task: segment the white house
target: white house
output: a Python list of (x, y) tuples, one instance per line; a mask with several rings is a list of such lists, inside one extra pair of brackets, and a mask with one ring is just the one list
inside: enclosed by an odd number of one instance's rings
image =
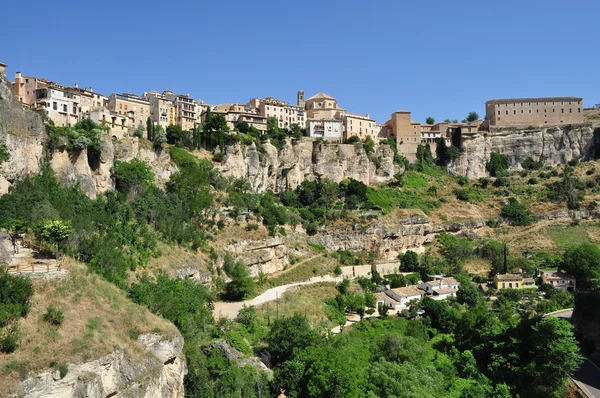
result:
[(400, 303), (395, 300), (386, 294), (382, 292), (378, 292), (380, 293), (375, 293), (376, 303), (376, 308), (379, 308), (380, 305), (383, 306), (387, 307), (392, 310), (396, 309), (401, 306)]
[(314, 138), (322, 138), (333, 141), (341, 141), (343, 128), (341, 120), (325, 120), (309, 119), (307, 122), (307, 136)]
[(385, 294), (387, 295), (399, 303), (399, 306), (405, 306), (411, 301), (415, 299), (420, 300), (426, 293), (415, 286), (407, 286), (405, 287), (385, 290)]
[(427, 295), (431, 295), (435, 299), (442, 299), (446, 298), (450, 296), (455, 296), (460, 284), (455, 278), (451, 277), (440, 277), (436, 276), (433, 281), (425, 282), (420, 284), (418, 288), (424, 291)]

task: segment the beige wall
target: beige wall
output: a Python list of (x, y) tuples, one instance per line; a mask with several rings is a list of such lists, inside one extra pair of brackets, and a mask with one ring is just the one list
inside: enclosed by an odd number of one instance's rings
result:
[(293, 124), (297, 124), (302, 128), (306, 128), (306, 123), (307, 123), (305, 111), (300, 107), (282, 103), (277, 103), (264, 100), (261, 100), (258, 108), (258, 114), (264, 117), (275, 117), (278, 121), (278, 128), (290, 128)]
[(22, 76), (20, 72), (16, 72), (14, 81), (12, 84), (13, 92), (18, 101), (30, 106), (35, 106), (36, 102), (36, 90), (40, 88), (46, 87), (48, 83), (47, 79), (39, 79), (34, 77), (26, 76)]
[(583, 123), (583, 102), (581, 98), (569, 97), (557, 97), (551, 98), (512, 99), (500, 100), (494, 100), (486, 102), (486, 118), (492, 127), (512, 126), (543, 125), (578, 124)]
[(343, 119), (344, 125), (344, 134), (343, 139), (347, 139), (352, 136), (358, 136), (361, 140), (369, 136), (374, 139), (379, 135), (379, 130), (375, 121), (365, 116), (355, 115), (349, 114), (345, 114)]
[(147, 100), (143, 100), (140, 98), (129, 97), (113, 93), (109, 97), (109, 104), (108, 109), (114, 113), (121, 115), (131, 115), (132, 121), (135, 126), (142, 124), (144, 127), (148, 117), (150, 117), (150, 104)]

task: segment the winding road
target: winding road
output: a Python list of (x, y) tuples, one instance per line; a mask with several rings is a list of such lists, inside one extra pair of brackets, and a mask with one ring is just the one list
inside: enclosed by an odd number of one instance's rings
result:
[(277, 300), (277, 298), (282, 296), (289, 289), (297, 286), (306, 285), (322, 282), (342, 282), (342, 277), (333, 277), (329, 275), (324, 276), (314, 277), (307, 281), (278, 286), (267, 290), (260, 295), (252, 299), (238, 302), (215, 302), (214, 305), (213, 314), (215, 318), (226, 317), (232, 319), (236, 317), (240, 309), (244, 306), (257, 306), (268, 302)]

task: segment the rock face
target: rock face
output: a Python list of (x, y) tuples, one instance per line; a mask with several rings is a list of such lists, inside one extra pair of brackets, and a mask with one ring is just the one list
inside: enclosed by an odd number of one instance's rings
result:
[(168, 340), (157, 334), (147, 334), (139, 336), (138, 341), (144, 345), (150, 354), (148, 359), (142, 363), (136, 362), (120, 349), (100, 359), (82, 364), (68, 364), (68, 372), (65, 377), (61, 379), (57, 371), (50, 371), (39, 374), (22, 382), (24, 397), (89, 398), (103, 398), (115, 396), (122, 397), (137, 397), (144, 398), (167, 397), (184, 398), (183, 380), (187, 370), (186, 362), (182, 355), (183, 339), (180, 334)]
[(152, 170), (155, 176), (155, 184), (159, 187), (163, 187), (165, 183), (169, 180), (171, 174), (179, 170), (171, 163), (171, 159), (168, 151), (164, 150), (155, 151), (147, 141), (141, 141), (136, 137), (127, 137), (114, 142), (114, 159), (122, 161), (130, 161), (134, 158), (146, 162)]
[(0, 77), (0, 145), (6, 146), (10, 159), (0, 165), (0, 194), (6, 193), (14, 182), (21, 179), (30, 174), (37, 174), (41, 169), (41, 162), (44, 151), (44, 143), (47, 139), (41, 116), (34, 111), (25, 111), (20, 104), (14, 97), (10, 86), (4, 77)]
[(484, 221), (476, 221), (457, 223), (434, 225), (427, 217), (419, 216), (413, 216), (392, 221), (388, 220), (378, 220), (366, 226), (354, 225), (345, 230), (338, 231), (325, 235), (318, 235), (308, 239), (314, 243), (323, 245), (329, 250), (347, 250), (355, 252), (366, 250), (375, 252), (380, 259), (395, 260), (399, 254), (409, 250), (422, 253), (424, 244), (432, 242), (436, 234), (444, 232), (474, 235), (476, 230), (486, 225)]
[(252, 276), (258, 276), (260, 272), (268, 274), (283, 270), (289, 264), (292, 257), (302, 257), (308, 253), (305, 250), (294, 246), (293, 243), (300, 233), (290, 233), (285, 237), (276, 237), (259, 240), (246, 240), (229, 244), (224, 248), (227, 252), (233, 254), (247, 265)]
[(380, 159), (378, 167), (372, 162), (361, 144), (326, 144), (309, 141), (302, 141), (292, 144), (292, 140), (286, 140), (280, 152), (268, 142), (257, 148), (255, 144), (245, 147), (239, 144), (227, 147), (224, 152), (224, 159), (220, 169), (224, 176), (232, 176), (236, 178), (244, 178), (249, 182), (253, 191), (258, 193), (270, 190), (277, 192), (296, 188), (303, 180), (314, 180), (318, 178), (328, 179), (338, 183), (346, 178), (353, 178), (367, 184), (378, 182), (385, 182), (393, 179), (394, 174), (403, 170), (392, 162), (394, 154), (388, 145), (381, 145), (377, 147), (374, 155)]
[(448, 167), (450, 172), (470, 178), (478, 178), (488, 176), (486, 165), (493, 151), (507, 155), (512, 169), (517, 170), (521, 169), (521, 164), (527, 157), (531, 157), (535, 160), (541, 160), (544, 164), (552, 166), (565, 163), (573, 159), (588, 160), (594, 139), (594, 130), (600, 131), (599, 126), (568, 126), (541, 128), (519, 129), (514, 128), (494, 129), (490, 132), (470, 137), (462, 136), (462, 155)]
[(252, 366), (261, 371), (264, 371), (271, 380), (273, 372), (262, 362), (257, 358), (252, 356), (248, 357), (229, 344), (224, 339), (220, 339), (210, 343), (208, 346), (203, 347), (203, 351), (208, 355), (214, 350), (217, 350), (230, 361), (234, 363), (235, 365), (240, 367), (245, 366)]

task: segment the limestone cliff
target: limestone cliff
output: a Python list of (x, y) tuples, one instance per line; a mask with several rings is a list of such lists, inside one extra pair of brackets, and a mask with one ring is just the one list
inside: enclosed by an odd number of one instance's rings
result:
[(166, 397), (183, 398), (184, 394), (183, 380), (187, 370), (187, 365), (182, 353), (183, 343), (183, 338), (179, 335), (166, 339), (157, 334), (147, 334), (139, 336), (138, 341), (144, 345), (148, 352), (148, 358), (142, 361), (135, 360), (120, 349), (111, 354), (96, 360), (80, 364), (68, 364), (68, 371), (64, 378), (60, 378), (58, 371), (47, 371), (22, 381), (22, 392), (12, 397), (29, 397), (33, 398), (44, 397), (69, 398), (74, 397), (102, 398), (115, 396), (143, 398)]
[(478, 178), (487, 176), (486, 166), (492, 152), (497, 152), (507, 155), (512, 169), (517, 170), (521, 169), (521, 164), (527, 157), (531, 157), (535, 160), (540, 160), (546, 165), (554, 166), (565, 163), (573, 159), (585, 160), (589, 158), (591, 148), (594, 138), (594, 129), (599, 126), (583, 125), (585, 126), (569, 126), (538, 128), (526, 128), (522, 129), (514, 128), (496, 129), (469, 137), (463, 135), (461, 156), (448, 167), (450, 172), (470, 178)]
[(267, 190), (278, 192), (288, 189), (295, 189), (303, 180), (314, 180), (318, 178), (328, 179), (338, 183), (347, 178), (353, 178), (367, 184), (390, 181), (396, 173), (403, 170), (393, 163), (393, 151), (386, 145), (381, 145), (377, 147), (374, 155), (380, 159), (378, 167), (372, 162), (361, 144), (327, 144), (309, 141), (302, 141), (293, 143), (288, 139), (279, 153), (273, 145), (267, 142), (259, 149), (253, 144), (246, 147), (238, 144), (225, 148), (223, 161), (220, 168), (223, 175), (246, 179), (254, 192), (263, 192)]
[(21, 179), (30, 174), (35, 174), (40, 171), (44, 149), (44, 143), (47, 139), (41, 116), (34, 111), (24, 111), (22, 107), (14, 97), (10, 86), (4, 77), (0, 76), (0, 145), (6, 146), (10, 159), (0, 165), (0, 194), (6, 193), (14, 182)]

